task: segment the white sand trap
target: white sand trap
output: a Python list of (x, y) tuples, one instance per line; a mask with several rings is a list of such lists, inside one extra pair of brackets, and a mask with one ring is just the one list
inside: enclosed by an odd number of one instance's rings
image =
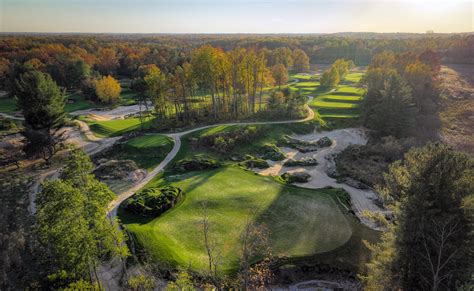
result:
[[(327, 173), (334, 170), (334, 166), (333, 156), (352, 144), (363, 145), (367, 143), (367, 139), (363, 129), (353, 128), (348, 129), (344, 129), (301, 135), (295, 135), (294, 138), (305, 141), (316, 141), (325, 136), (329, 137), (334, 142), (330, 147), (322, 148), (315, 152), (301, 153), (291, 148), (281, 148), (287, 155), (287, 159), (277, 162), (271, 162), (269, 168), (260, 170), (255, 169), (256, 172), (263, 175), (271, 175), (273, 176), (280, 175), (286, 172), (307, 172), (312, 177), (308, 182), (295, 184), (301, 187), (315, 189), (330, 186), (336, 188), (342, 188), (350, 194), (353, 207), (353, 209), (362, 222), (368, 226), (375, 229), (378, 228), (370, 221), (362, 216), (362, 212), (365, 210), (381, 212), (386, 212), (386, 210), (382, 209), (375, 204), (375, 200), (378, 198), (378, 194), (372, 190), (363, 190), (355, 188), (346, 184), (336, 182), (336, 179), (329, 177)], [(298, 159), (307, 157), (315, 158), (319, 164), (315, 166), (297, 167), (284, 167), (283, 164), (288, 158)]]

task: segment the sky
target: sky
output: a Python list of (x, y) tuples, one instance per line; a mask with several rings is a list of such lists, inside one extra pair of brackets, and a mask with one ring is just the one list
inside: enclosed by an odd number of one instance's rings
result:
[(111, 33), (319, 33), (350, 32), (425, 32), (429, 30), (440, 33), (455, 32), (474, 32), (474, 7), (473, 0), (364, 0), (252, 0), (125, 0), (0, 0), (0, 32), (74, 32)]

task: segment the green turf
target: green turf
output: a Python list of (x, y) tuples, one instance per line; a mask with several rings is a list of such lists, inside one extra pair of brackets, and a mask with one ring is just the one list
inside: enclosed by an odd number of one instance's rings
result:
[(65, 109), (66, 112), (71, 112), (79, 110), (90, 109), (88, 108), (98, 107), (92, 102), (87, 100), (86, 101), (84, 96), (83, 96), (80, 92), (67, 95), (66, 97), (68, 101), (66, 104)]
[(350, 73), (345, 76), (344, 80), (347, 81), (355, 83), (358, 83), (363, 76), (365, 74), (361, 72), (352, 72), (354, 73)]
[[(141, 128), (140, 118), (129, 118), (127, 119), (122, 119), (102, 121), (88, 121), (91, 130), (96, 135), (100, 137), (106, 137), (117, 136), (132, 132)], [(144, 128), (149, 128), (152, 122), (151, 120), (144, 121)]]
[(190, 267), (194, 270), (203, 271), (207, 269), (207, 261), (203, 239), (199, 224), (202, 212), (201, 203), (206, 202), (211, 222), (211, 236), (215, 239), (222, 258), (222, 269), (228, 272), (236, 271), (238, 267), (239, 239), (250, 212), (256, 211), (255, 221), (266, 224), (270, 232), (269, 241), (275, 255), (283, 255), (293, 257), (300, 257), (333, 250), (343, 245), (350, 239), (352, 232), (350, 224), (332, 196), (335, 190), (329, 189), (312, 190), (283, 185), (268, 177), (262, 177), (236, 167), (230, 166), (210, 171), (189, 173), (173, 178), (172, 185), (182, 188), (186, 194), (184, 202), (156, 219), (148, 220), (122, 215), (123, 221), (127, 230), (133, 233), (140, 243), (158, 261), (167, 263), (174, 267)]
[(316, 81), (310, 81), (306, 82), (299, 82), (294, 85), (299, 88), (300, 87), (307, 87), (314, 88), (321, 85), (320, 84), (320, 83)]
[[(315, 97), (309, 105), (318, 112), (314, 117), (324, 125), (326, 125), (328, 121), (333, 121), (339, 119), (354, 119), (360, 117), (360, 110), (359, 108), (362, 100), (365, 93), (365, 89), (353, 85), (341, 84), (334, 90), (320, 93), (315, 95)], [(353, 73), (360, 77), (361, 73)]]
[(7, 97), (3, 97), (1, 98), (0, 99), (0, 112), (8, 114), (10, 114), (16, 111), (17, 111), (16, 105), (16, 101), (12, 98)]
[(173, 146), (173, 140), (166, 136), (158, 134), (154, 134), (150, 135), (144, 135), (133, 138), (122, 144), (117, 145), (107, 152), (106, 159), (119, 159), (124, 160), (129, 159), (135, 161), (139, 168), (143, 168), (149, 170), (151, 170), (159, 164), (171, 150)]

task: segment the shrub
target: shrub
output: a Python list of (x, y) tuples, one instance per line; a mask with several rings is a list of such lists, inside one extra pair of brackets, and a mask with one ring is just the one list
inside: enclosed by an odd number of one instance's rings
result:
[(332, 145), (332, 140), (326, 136), (322, 138), (317, 141), (316, 143), (318, 146), (319, 147), (328, 147)]
[(148, 217), (155, 217), (160, 215), (166, 211), (171, 208), (176, 204), (182, 199), (184, 195), (181, 189), (173, 186), (167, 186), (162, 188), (156, 187), (148, 188), (143, 190), (131, 197), (126, 200), (123, 205), (124, 209), (137, 215)]
[(258, 151), (259, 153), (263, 159), (268, 159), (274, 161), (279, 161), (284, 159), (285, 158), (285, 154), (283, 153), (279, 147), (273, 144), (264, 144)]
[(310, 176), (308, 173), (304, 172), (297, 172), (293, 173), (283, 173), (285, 174), (281, 175), (281, 179), (287, 183), (305, 183), (309, 181), (310, 177)]
[(247, 168), (257, 168), (261, 169), (268, 168), (269, 166), (268, 162), (265, 160), (251, 156), (252, 155), (247, 155), (246, 158), (246, 160), (238, 164)]
[(192, 157), (183, 159), (176, 162), (173, 168), (177, 171), (182, 172), (198, 170), (203, 170), (217, 168), (221, 166), (220, 162), (214, 159), (208, 157), (200, 156), (194, 156)]
[(233, 150), (235, 146), (243, 144), (248, 142), (254, 139), (258, 132), (258, 127), (254, 126), (248, 126), (244, 127), (240, 127), (228, 132), (214, 134), (201, 137), (198, 139), (194, 138), (190, 139), (191, 145), (196, 147), (200, 147), (208, 149), (210, 148), (219, 153), (223, 154), (228, 153)]
[(286, 161), (283, 165), (287, 167), (304, 166), (313, 166), (318, 164), (317, 160), (314, 158), (305, 158), (298, 160), (290, 159)]

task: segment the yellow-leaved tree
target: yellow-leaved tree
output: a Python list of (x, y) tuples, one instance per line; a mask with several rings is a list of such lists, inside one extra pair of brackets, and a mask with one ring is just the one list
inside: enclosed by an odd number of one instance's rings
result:
[(95, 89), (96, 94), (98, 98), (101, 102), (111, 104), (115, 103), (120, 99), (120, 95), (121, 89), (119, 82), (111, 76), (109, 74), (106, 78), (104, 75), (104, 77), (96, 82)]

